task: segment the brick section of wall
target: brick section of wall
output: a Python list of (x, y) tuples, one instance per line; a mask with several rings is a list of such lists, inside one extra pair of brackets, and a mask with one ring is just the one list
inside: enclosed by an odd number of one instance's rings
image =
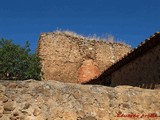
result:
[(128, 85), (137, 86), (145, 88), (155, 88), (156, 83), (157, 84), (160, 84), (160, 45), (157, 45), (157, 46), (152, 49), (151, 49), (141, 56), (137, 58), (129, 63), (122, 67), (118, 70), (112, 73), (112, 80), (111, 84), (112, 86), (121, 85)]
[[(96, 62), (101, 72), (105, 70), (113, 64), (115, 60), (119, 59), (131, 50), (131, 48), (127, 45), (119, 43), (108, 43), (101, 41), (92, 40), (88, 40), (87, 38), (76, 36), (62, 32), (55, 32), (51, 33), (45, 33), (41, 34), (41, 35), (38, 42), (37, 52), (38, 54), (42, 60), (42, 65), (43, 79), (46, 80), (55, 80), (65, 82), (71, 82), (73, 83), (77, 82), (78, 78), (78, 74), (77, 72), (81, 65), (82, 65), (85, 58), (89, 58)], [(119, 54), (121, 55), (116, 55), (118, 50), (119, 49)]]
[(81, 83), (86, 82), (90, 80), (98, 77), (101, 73), (100, 69), (98, 68), (97, 63), (96, 63), (91, 59), (87, 59), (89, 60), (85, 60), (82, 65), (78, 70), (78, 83)]

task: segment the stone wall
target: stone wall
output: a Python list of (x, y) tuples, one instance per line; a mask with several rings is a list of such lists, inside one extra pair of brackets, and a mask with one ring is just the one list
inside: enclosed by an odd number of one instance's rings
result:
[(128, 86), (119, 86), (114, 88), (110, 87), (101, 86), (95, 85), (85, 85), (70, 83), (66, 83), (55, 81), (36, 81), (32, 80), (22, 81), (5, 81), (7, 80), (1, 81), (0, 79), (0, 120), (135, 120), (133, 119), (140, 120), (159, 120), (160, 116), (160, 90), (151, 90)]
[(91, 40), (82, 36), (77, 35), (73, 33), (65, 32), (60, 32), (56, 31), (58, 32), (48, 33), (42, 33), (39, 38), (37, 50), (38, 54), (42, 59), (42, 63), (43, 79), (46, 80), (56, 80), (66, 82), (77, 82), (78, 78), (78, 74), (77, 72), (78, 70), (86, 59), (90, 59), (94, 61), (97, 65), (101, 72), (105, 70), (112, 65), (115, 61), (119, 59), (131, 50), (131, 48), (127, 45), (120, 43), (112, 43), (101, 41)]
[(139, 45), (133, 50), (132, 50), (126, 55), (121, 59), (119, 60), (106, 70), (97, 78), (94, 79), (90, 81), (85, 82), (82, 84), (97, 84), (109, 86), (127, 85), (138, 86), (144, 88), (160, 89), (160, 32), (157, 32), (149, 38), (147, 39)]
[(113, 86), (120, 85), (126, 85), (139, 86), (145, 88), (154, 88), (156, 84), (160, 84), (160, 44), (158, 45), (152, 49), (151, 49), (141, 56), (132, 61), (120, 68), (116, 71), (112, 73), (112, 81), (111, 85)]

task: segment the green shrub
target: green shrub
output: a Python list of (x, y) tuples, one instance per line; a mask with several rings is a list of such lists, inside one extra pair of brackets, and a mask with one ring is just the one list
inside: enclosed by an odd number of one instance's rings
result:
[(20, 45), (13, 44), (11, 40), (4, 40), (3, 38), (1, 39), (0, 40), (0, 79), (3, 80), (20, 80), (33, 79), (40, 80), (41, 76), (40, 77), (41, 71), (41, 66), (39, 57), (35, 54), (31, 54), (30, 51), (30, 45), (27, 41), (24, 47), (18, 46)]

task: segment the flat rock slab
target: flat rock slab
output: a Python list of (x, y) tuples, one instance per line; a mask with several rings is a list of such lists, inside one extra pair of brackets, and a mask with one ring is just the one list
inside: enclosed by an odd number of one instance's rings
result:
[(135, 87), (127, 86), (119, 86), (114, 88), (96, 85), (84, 85), (69, 83), (65, 83), (54, 81), (43, 81), (28, 80), (24, 81), (0, 81), (0, 120), (124, 120), (137, 119), (146, 120), (150, 119), (159, 120), (160, 118), (160, 90), (155, 90), (143, 89)]

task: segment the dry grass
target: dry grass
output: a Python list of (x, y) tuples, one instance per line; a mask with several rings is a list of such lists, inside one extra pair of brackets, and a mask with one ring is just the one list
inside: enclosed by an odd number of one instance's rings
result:
[(81, 35), (69, 30), (59, 30), (59, 29), (53, 32), (49, 33), (46, 34), (60, 34), (68, 36), (70, 36), (85, 40), (89, 40), (94, 41), (92, 40), (98, 41), (102, 41), (108, 43), (118, 43), (123, 44), (128, 46), (125, 42), (124, 40), (116, 40), (114, 36), (110, 34), (105, 34), (101, 36), (97, 36), (96, 34), (85, 36)]

